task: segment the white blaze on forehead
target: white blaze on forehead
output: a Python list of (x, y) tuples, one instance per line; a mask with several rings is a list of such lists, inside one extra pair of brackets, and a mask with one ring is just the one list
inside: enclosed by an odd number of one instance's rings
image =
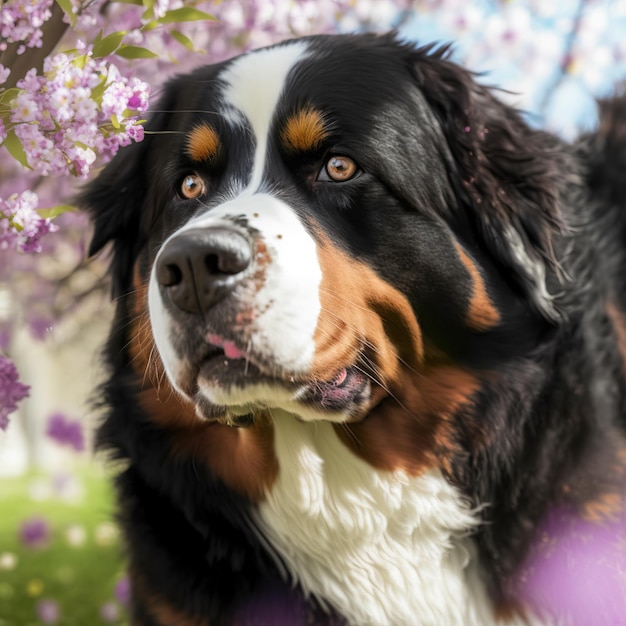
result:
[[(307, 45), (301, 41), (273, 48), (258, 51), (241, 57), (234, 61), (221, 77), (227, 84), (223, 95), (225, 102), (242, 114), (250, 125), (255, 136), (256, 146), (252, 173), (247, 188), (252, 193), (257, 191), (262, 179), (267, 149), (269, 131), (278, 102), (290, 70), (307, 55)], [(230, 119), (236, 123), (240, 123), (241, 119)]]

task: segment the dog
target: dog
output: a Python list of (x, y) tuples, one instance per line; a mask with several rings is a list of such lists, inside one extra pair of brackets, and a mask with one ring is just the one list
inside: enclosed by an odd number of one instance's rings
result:
[(111, 273), (117, 308), (105, 354), (109, 373), (101, 394), (105, 413), (96, 444), (124, 463), (116, 479), (119, 515), (128, 553), (133, 626), (296, 626), (300, 625), (451, 626), (554, 624), (558, 619), (516, 597), (511, 585), (551, 511), (564, 509), (599, 524), (622, 512), (626, 439), (626, 99), (619, 96), (600, 102), (601, 126), (571, 143), (529, 125), (521, 114), (452, 60), (447, 46), (416, 47), (392, 35), (359, 34), (298, 38), (176, 77), (166, 84), (143, 141), (122, 150), (85, 189), (79, 201), (93, 216), (92, 256), (112, 241)]

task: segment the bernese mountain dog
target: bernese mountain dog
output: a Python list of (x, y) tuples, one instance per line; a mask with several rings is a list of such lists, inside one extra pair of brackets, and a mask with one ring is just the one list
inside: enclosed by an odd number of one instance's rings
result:
[(452, 61), (446, 47), (416, 47), (393, 36), (364, 34), (298, 38), (170, 79), (148, 124), (147, 139), (122, 150), (79, 198), (94, 218), (93, 255), (112, 241), (111, 271), (117, 308), (105, 354), (109, 370), (102, 394), (106, 413), (96, 443), (123, 463), (116, 478), (119, 514), (127, 549), (132, 590), (131, 623), (136, 626), (472, 626), (552, 624), (559, 620), (520, 600), (512, 584), (546, 517), (558, 508), (601, 525), (623, 514), (626, 450), (626, 99), (619, 96), (600, 102), (600, 128), (571, 143), (529, 125), (522, 115)]

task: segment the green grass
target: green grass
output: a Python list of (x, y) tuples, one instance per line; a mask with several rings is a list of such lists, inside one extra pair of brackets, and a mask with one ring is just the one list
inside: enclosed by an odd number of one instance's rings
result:
[[(0, 626), (39, 626), (43, 623), (53, 623), (59, 626), (74, 626), (127, 625), (127, 616), (114, 595), (115, 584), (124, 576), (124, 565), (117, 527), (113, 526), (113, 504), (110, 482), (102, 471), (92, 468), (77, 471), (61, 479), (57, 476), (39, 475), (0, 479)], [(20, 529), (24, 521), (35, 517), (44, 518), (50, 527), (49, 540), (41, 547), (26, 546), (20, 539)], [(59, 617), (57, 621), (41, 622), (37, 614), (37, 604), (50, 598), (59, 606)], [(109, 603), (109, 611), (119, 611), (119, 618), (102, 617), (101, 610), (104, 603)], [(66, 481), (63, 487), (59, 486), (60, 479)]]

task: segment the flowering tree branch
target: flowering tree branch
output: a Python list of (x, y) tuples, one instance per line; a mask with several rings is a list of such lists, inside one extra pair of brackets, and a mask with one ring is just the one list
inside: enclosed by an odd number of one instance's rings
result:
[(64, 11), (55, 1), (50, 8), (50, 18), (42, 25), (41, 47), (30, 48), (28, 55), (19, 50), (24, 47), (23, 41), (15, 41), (8, 44), (6, 48), (0, 55), (0, 64), (12, 70), (3, 86), (6, 90), (16, 87), (18, 80), (22, 79), (30, 68), (34, 68), (39, 75), (42, 71), (45, 59), (56, 49), (68, 28), (69, 24), (64, 18)]

